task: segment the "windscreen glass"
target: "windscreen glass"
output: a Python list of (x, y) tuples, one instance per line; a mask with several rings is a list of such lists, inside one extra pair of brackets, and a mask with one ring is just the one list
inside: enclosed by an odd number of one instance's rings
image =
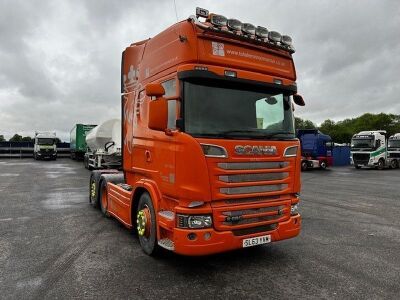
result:
[(277, 92), (256, 89), (250, 85), (237, 87), (220, 82), (216, 85), (198, 83), (184, 82), (184, 105), (185, 131), (194, 136), (203, 136), (229, 138), (272, 139), (293, 139), (295, 136), (292, 109), (289, 95)]
[(374, 140), (372, 138), (368, 139), (360, 139), (356, 138), (358, 139), (352, 139), (351, 146), (353, 148), (373, 148), (374, 146)]
[(396, 139), (398, 140), (389, 140), (388, 144), (388, 148), (400, 148), (400, 139)]
[(50, 145), (54, 144), (54, 139), (50, 138), (38, 138), (38, 144), (41, 145)]

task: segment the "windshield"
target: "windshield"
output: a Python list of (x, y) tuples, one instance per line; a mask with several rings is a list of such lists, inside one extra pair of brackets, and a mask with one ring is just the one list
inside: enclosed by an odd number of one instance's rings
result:
[(54, 144), (54, 139), (52, 138), (38, 138), (38, 140), (37, 144), (42, 145), (50, 145)]
[(400, 139), (396, 139), (398, 140), (389, 140), (388, 144), (388, 148), (400, 148)]
[(280, 139), (294, 139), (294, 129), (293, 116), (290, 101), (290, 97), (280, 92), (273, 92), (266, 90), (256, 90), (253, 86), (247, 85), (240, 88), (230, 85), (224, 85), (219, 82), (217, 86), (209, 84), (197, 84), (189, 82), (184, 82), (184, 106), (185, 128), (186, 132), (195, 136), (204, 136), (230, 138)]
[(352, 139), (351, 146), (353, 148), (373, 148), (374, 146), (374, 144), (373, 139)]

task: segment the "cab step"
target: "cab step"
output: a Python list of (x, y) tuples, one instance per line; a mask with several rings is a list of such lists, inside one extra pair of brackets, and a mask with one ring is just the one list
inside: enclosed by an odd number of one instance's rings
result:
[(165, 239), (162, 239), (158, 241), (158, 245), (163, 248), (171, 251), (174, 251), (174, 242), (171, 240), (167, 238), (163, 238)]

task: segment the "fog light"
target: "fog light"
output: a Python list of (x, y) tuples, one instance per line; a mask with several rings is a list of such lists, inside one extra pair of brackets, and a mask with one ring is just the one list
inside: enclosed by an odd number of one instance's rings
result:
[(194, 233), (189, 233), (187, 236), (188, 239), (191, 240), (195, 240), (197, 237), (198, 236)]
[(291, 206), (291, 214), (292, 216), (295, 215), (299, 214), (298, 209), (298, 204), (295, 204)]

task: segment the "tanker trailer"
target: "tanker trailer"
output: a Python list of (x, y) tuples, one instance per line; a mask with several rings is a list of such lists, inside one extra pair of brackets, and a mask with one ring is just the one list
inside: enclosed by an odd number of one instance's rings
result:
[(121, 157), (121, 119), (112, 119), (106, 121), (92, 129), (86, 136), (87, 151), (84, 157), (84, 164), (87, 169), (102, 169), (113, 168), (120, 169), (122, 160)]

